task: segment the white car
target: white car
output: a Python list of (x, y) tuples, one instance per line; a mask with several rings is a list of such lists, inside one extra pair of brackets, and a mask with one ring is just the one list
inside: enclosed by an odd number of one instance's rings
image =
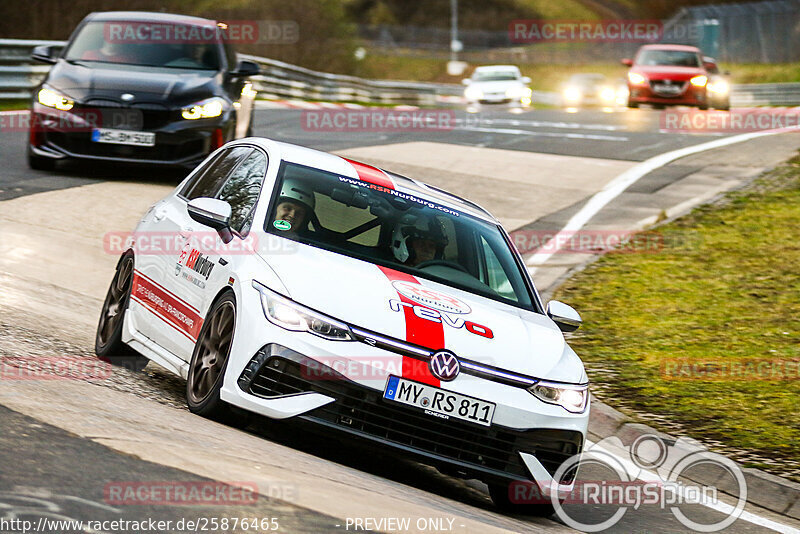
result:
[(95, 348), (97, 355), (117, 363), (146, 358), (187, 379), (187, 402), (193, 413), (224, 420), (247, 411), (274, 419), (298, 418), (322, 429), (419, 459), (451, 475), (486, 480), (499, 507), (549, 514), (553, 505), (523, 503), (508, 492), (515, 484), (535, 482), (542, 491), (571, 489), (575, 472), (566, 473), (555, 485), (552, 478), (561, 463), (584, 448), (589, 414), (588, 380), (582, 362), (565, 341), (562, 331), (576, 330), (582, 319), (571, 307), (553, 300), (545, 309), (518, 252), (497, 220), (476, 204), (415, 180), (326, 153), (261, 138), (249, 138), (225, 144), (206, 159), (173, 192), (150, 208), (136, 229), (131, 247), (120, 259), (101, 314)]
[(463, 84), (467, 86), (464, 91), (464, 97), (469, 104), (510, 103), (522, 106), (530, 106), (532, 99), (532, 91), (528, 86), (531, 82), (530, 78), (522, 76), (518, 67), (511, 65), (497, 65), (495, 66), (485, 66), (477, 67), (470, 78), (462, 80)]

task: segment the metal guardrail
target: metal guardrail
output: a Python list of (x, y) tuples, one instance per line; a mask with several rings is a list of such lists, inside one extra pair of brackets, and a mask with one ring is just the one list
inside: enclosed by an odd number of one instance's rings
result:
[[(250, 55), (240, 55), (242, 59), (254, 61), (260, 65), (261, 73), (251, 78), (255, 88), (263, 97), (368, 103), (435, 105), (462, 95), (463, 87), (456, 84), (440, 84), (403, 81), (369, 80), (351, 76), (319, 72), (279, 61)], [(65, 46), (65, 41), (48, 41), (0, 39), (0, 100), (26, 98), (48, 71), (49, 66), (36, 63), (29, 57), (34, 46), (45, 45)], [(738, 84), (732, 86), (731, 103), (733, 107), (767, 106), (800, 106), (800, 83), (781, 83), (777, 84)], [(534, 101), (554, 104), (551, 93), (534, 91)]]

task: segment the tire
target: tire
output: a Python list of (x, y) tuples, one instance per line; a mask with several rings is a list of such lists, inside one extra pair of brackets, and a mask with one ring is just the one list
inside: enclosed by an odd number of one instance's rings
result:
[(125, 314), (129, 306), (134, 264), (134, 254), (129, 251), (122, 255), (117, 267), (105, 299), (98, 324), (95, 340), (95, 354), (100, 358), (116, 366), (124, 367), (136, 371), (141, 371), (147, 364), (148, 360), (123, 343), (121, 338)]
[(539, 517), (549, 517), (555, 514), (555, 509), (551, 502), (538, 504), (528, 503), (513, 503), (509, 497), (509, 484), (501, 484), (495, 483), (489, 485), (489, 492), (492, 500), (497, 508), (504, 513), (516, 515), (523, 515)]
[(212, 306), (205, 319), (191, 358), (187, 380), (186, 391), (187, 404), (191, 412), (223, 423), (244, 427), (247, 423), (247, 414), (235, 409), (220, 399), (220, 394), (235, 332), (236, 306), (234, 294), (228, 290)]
[(698, 106), (699, 111), (700, 110), (708, 110), (709, 108), (708, 104), (702, 104)]
[(55, 170), (56, 164), (56, 160), (50, 158), (34, 155), (29, 146), (27, 153), (28, 167), (34, 170), (47, 171), (51, 171)]
[(636, 102), (629, 99), (627, 105), (628, 108), (634, 108), (634, 109), (639, 107), (639, 103)]

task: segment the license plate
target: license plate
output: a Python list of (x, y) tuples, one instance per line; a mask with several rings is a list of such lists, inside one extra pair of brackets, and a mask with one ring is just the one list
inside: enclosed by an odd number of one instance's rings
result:
[(155, 146), (155, 133), (151, 132), (145, 132), (111, 129), (95, 128), (92, 132), (92, 141), (102, 143), (116, 144), (138, 146)]
[(666, 94), (677, 94), (681, 92), (681, 87), (679, 86), (660, 84), (654, 84), (654, 90)]
[(390, 376), (383, 394), (384, 398), (393, 401), (423, 409), (426, 414), (444, 419), (455, 418), (490, 427), (495, 409), (495, 404), (428, 385), (394, 376)]

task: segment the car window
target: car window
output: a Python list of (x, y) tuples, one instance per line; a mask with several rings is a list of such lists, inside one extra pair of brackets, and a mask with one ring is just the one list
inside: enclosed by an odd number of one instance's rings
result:
[(398, 270), (510, 304), (530, 309), (534, 308), (529, 288), (508, 242), (497, 225), (431, 200), (418, 197), (413, 194), (377, 187), (366, 182), (294, 163), (284, 162), (281, 166), (268, 217), (263, 226), (266, 232), (336, 253)]
[(230, 221), (230, 228), (243, 236), (248, 233), (252, 222), (253, 209), (258, 198), (267, 169), (267, 159), (264, 153), (259, 150), (253, 150), (250, 154), (233, 172), (225, 183), (217, 197), (229, 203), (232, 210)]
[(700, 60), (697, 53), (689, 51), (671, 50), (643, 50), (635, 62), (639, 65), (658, 66), (671, 66), (700, 67), (701, 65)]
[(221, 66), (220, 40), (215, 26), (203, 26), (179, 24), (170, 22), (102, 21), (86, 23), (70, 44), (65, 56), (67, 61), (97, 62), (141, 66), (203, 70), (219, 70)]
[(483, 82), (494, 81), (513, 81), (519, 79), (519, 73), (512, 71), (491, 71), (487, 72), (474, 72), (472, 79), (475, 81)]
[(196, 173), (190, 182), (186, 184), (180, 195), (190, 201), (200, 197), (215, 197), (217, 193), (228, 176), (244, 158), (248, 156), (253, 149), (251, 147), (239, 146), (224, 151), (208, 165), (205, 169), (200, 172)]

